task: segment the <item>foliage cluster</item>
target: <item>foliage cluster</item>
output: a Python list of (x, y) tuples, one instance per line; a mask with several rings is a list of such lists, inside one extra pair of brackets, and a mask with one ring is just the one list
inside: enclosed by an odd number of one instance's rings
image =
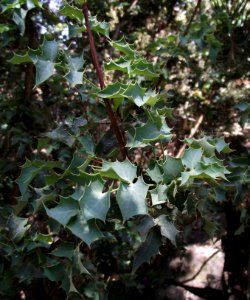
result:
[[(220, 237), (230, 230), (218, 216), (227, 214), (229, 205), (240, 218), (233, 233), (240, 236), (249, 232), (249, 147), (244, 136), (249, 125), (250, 106), (247, 100), (249, 93), (244, 85), (249, 85), (247, 52), (249, 31), (246, 26), (249, 21), (246, 0), (238, 4), (233, 1), (206, 1), (195, 6), (178, 1), (134, 1), (130, 4), (122, 1), (91, 1), (89, 21), (96, 43), (98, 60), (103, 60), (103, 75), (107, 84), (98, 88), (98, 66), (94, 66), (89, 51), (93, 52), (89, 32), (87, 37), (88, 22), (84, 13), (85, 4), (65, 2), (56, 13), (40, 0), (5, 0), (1, 2), (0, 46), (4, 57), (2, 61), (0, 117), (1, 128), (0, 193), (1, 200), (0, 227), (0, 272), (1, 276), (0, 295), (6, 299), (14, 299), (21, 291), (30, 299), (65, 297), (72, 299), (110, 299), (140, 297), (147, 288), (140, 279), (140, 271), (162, 251), (172, 245), (182, 249), (189, 218), (201, 218), (203, 227), (209, 238)], [(242, 140), (233, 151), (224, 137), (232, 130), (237, 118), (240, 118)], [(204, 118), (203, 133), (194, 139), (193, 123), (200, 115)], [(34, 296), (31, 286), (38, 286), (41, 296)], [(115, 123), (110, 118), (107, 106), (111, 107)], [(109, 19), (109, 23), (99, 20), (95, 13), (102, 18)], [(185, 145), (179, 153), (180, 141)], [(121, 287), (125, 290), (123, 295), (118, 294)], [(122, 140), (115, 138), (117, 130)], [(121, 29), (126, 33), (126, 38), (120, 34)], [(233, 140), (233, 134), (229, 134), (228, 141)], [(238, 79), (238, 91), (234, 89)], [(171, 34), (165, 33), (168, 26)]]

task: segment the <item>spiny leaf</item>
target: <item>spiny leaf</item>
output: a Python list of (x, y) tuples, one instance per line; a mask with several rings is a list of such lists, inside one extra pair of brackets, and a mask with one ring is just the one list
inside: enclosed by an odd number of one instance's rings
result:
[(28, 220), (28, 218), (22, 218), (17, 216), (13, 214), (12, 213), (8, 220), (7, 225), (7, 227), (9, 231), (11, 239), (17, 242), (21, 240), (29, 228), (29, 226), (27, 226)]
[(154, 78), (159, 76), (154, 70), (153, 65), (154, 64), (150, 63), (144, 59), (138, 59), (133, 63), (131, 67), (131, 70), (130, 74), (138, 75), (142, 75), (145, 77)]
[(208, 137), (204, 136), (204, 137), (200, 139), (187, 138), (183, 141), (193, 148), (200, 149), (198, 148), (202, 148), (204, 150), (204, 154), (208, 156), (212, 156), (215, 155), (215, 148), (214, 141), (211, 141)]
[(84, 64), (83, 56), (82, 55), (78, 56), (72, 57), (68, 55), (65, 57), (67, 57), (68, 65), (69, 65), (69, 69), (72, 70), (78, 71), (82, 69)]
[(113, 61), (115, 60), (110, 60), (109, 62), (105, 64), (105, 70), (116, 70), (124, 72), (128, 74), (130, 71), (131, 64), (130, 60), (128, 60), (124, 57), (123, 56), (118, 59), (119, 60)]
[(32, 60), (29, 55), (28, 53), (27, 53), (23, 55), (21, 55), (14, 53), (14, 55), (9, 61), (10, 63), (15, 64), (19, 64), (28, 62), (32, 62)]
[(225, 167), (220, 165), (217, 163), (209, 164), (207, 165), (201, 162), (200, 162), (196, 165), (195, 169), (191, 169), (191, 170), (186, 172), (182, 172), (181, 177), (181, 185), (183, 185), (187, 183), (189, 179), (202, 179), (204, 180), (209, 179), (214, 181), (217, 179), (221, 178), (225, 180), (227, 180), (225, 176), (225, 175), (230, 173)]
[(192, 148), (190, 147), (189, 149), (185, 149), (184, 155), (183, 156), (181, 160), (182, 160), (183, 165), (184, 165), (190, 169), (193, 169), (197, 164), (197, 163), (201, 161), (201, 159), (203, 152), (201, 148), (197, 149)]
[(123, 96), (133, 101), (139, 107), (145, 104), (149, 105), (150, 106), (154, 106), (159, 99), (159, 95), (152, 91), (147, 91), (146, 93), (146, 89), (139, 86), (138, 83), (132, 83), (128, 85), (127, 89), (123, 92)]
[(150, 191), (152, 203), (153, 207), (155, 205), (163, 204), (161, 203), (165, 203), (169, 200), (168, 199), (166, 191), (167, 193), (167, 186), (164, 184), (158, 184), (155, 189), (151, 190)]
[(98, 96), (102, 98), (119, 98), (123, 97), (122, 93), (124, 92), (126, 85), (122, 84), (118, 82), (117, 82), (113, 84), (110, 84), (105, 88), (101, 90), (97, 93), (97, 97)]
[(133, 83), (135, 84), (130, 84), (127, 89), (123, 92), (123, 96), (132, 100), (138, 106), (142, 106), (144, 103), (143, 98), (145, 94), (146, 89), (145, 88), (141, 88), (137, 83)]
[[(171, 137), (170, 129), (167, 125), (164, 118), (159, 116), (158, 123), (150, 121), (140, 127), (136, 127), (135, 129), (135, 133), (132, 141), (128, 142), (126, 146), (131, 148), (138, 147), (145, 147), (149, 143), (160, 139), (169, 138)], [(161, 122), (159, 125), (159, 121)]]
[(21, 35), (23, 36), (25, 32), (25, 19), (28, 11), (21, 8), (22, 9), (16, 10), (15, 10), (13, 14), (12, 19), (17, 26), (20, 31)]
[(58, 54), (58, 43), (55, 41), (50, 41), (44, 40), (44, 41), (41, 47), (42, 53), (42, 58), (49, 61), (54, 62)]
[(176, 237), (178, 233), (178, 231), (174, 225), (173, 222), (169, 221), (165, 215), (162, 215), (155, 219), (156, 224), (160, 227), (160, 228), (162, 236), (164, 236), (167, 238), (176, 246)]
[(111, 44), (114, 48), (128, 56), (130, 59), (134, 59), (135, 55), (135, 51), (132, 45), (127, 43), (124, 37), (117, 41), (112, 41)]
[(83, 18), (83, 14), (81, 9), (79, 9), (76, 7), (70, 6), (70, 5), (66, 3), (62, 9), (58, 11), (60, 12), (59, 13), (63, 15), (72, 19), (75, 19), (81, 22), (82, 22)]
[(68, 72), (65, 77), (69, 83), (73, 85), (82, 84), (83, 80), (83, 72), (80, 72), (75, 70), (71, 70), (70, 72), (69, 70), (69, 74)]
[(60, 162), (53, 162), (37, 160), (31, 161), (27, 160), (23, 166), (22, 165), (22, 170), (20, 175), (16, 181), (18, 183), (20, 191), (23, 196), (26, 192), (29, 184), (36, 175), (42, 171), (40, 170), (49, 170), (55, 168), (62, 168), (62, 166)]
[(143, 242), (146, 238), (150, 229), (156, 225), (153, 218), (151, 216), (145, 215), (140, 218), (140, 222), (136, 227), (136, 228), (138, 231)]
[(94, 220), (87, 221), (83, 213), (79, 213), (75, 218), (71, 220), (69, 224), (67, 226), (73, 234), (80, 238), (83, 241), (89, 246), (94, 241), (102, 237), (103, 236), (96, 224)]
[(71, 260), (73, 256), (74, 252), (74, 243), (62, 242), (58, 247), (51, 252), (52, 255), (59, 257), (67, 258), (67, 259)]
[(113, 162), (109, 162), (105, 161), (104, 160), (102, 168), (97, 172), (102, 176), (119, 180), (124, 181), (130, 183), (133, 181), (136, 176), (136, 170), (137, 170), (136, 166), (132, 164), (129, 160), (126, 159), (125, 161), (121, 162), (117, 161)]
[(99, 34), (101, 34), (107, 37), (108, 39), (109, 35), (109, 24), (106, 22), (102, 22), (98, 21), (96, 17), (95, 16), (91, 16), (90, 18), (89, 16), (90, 25), (92, 30)]
[(161, 237), (158, 231), (159, 230), (152, 229), (149, 233), (145, 242), (141, 244), (141, 245), (135, 253), (132, 271), (134, 272), (145, 262), (150, 263), (151, 258), (155, 256), (159, 253), (159, 249), (162, 243), (161, 241)]
[(120, 185), (117, 194), (117, 201), (121, 211), (123, 218), (124, 222), (125, 221), (132, 217), (136, 215), (139, 215), (148, 214), (148, 210), (146, 202), (146, 197), (148, 189), (148, 187), (144, 182), (142, 178), (141, 177), (134, 183), (127, 184), (125, 183), (120, 183)]
[(158, 163), (154, 161), (150, 161), (149, 166), (148, 164), (148, 169), (146, 170), (147, 174), (151, 177), (151, 179), (157, 183), (161, 182), (163, 179), (163, 173), (162, 168)]
[(45, 134), (45, 136), (46, 136), (54, 140), (56, 140), (64, 143), (70, 147), (74, 144), (75, 140), (75, 138), (68, 132), (64, 126), (61, 126)]
[(216, 141), (215, 146), (216, 150), (220, 153), (220, 152), (225, 153), (230, 153), (234, 151), (229, 147), (229, 144), (225, 142), (225, 141), (223, 137), (221, 138), (217, 138)]
[(169, 156), (168, 155), (165, 161), (162, 166), (164, 171), (163, 176), (163, 181), (167, 183), (173, 180), (174, 179), (178, 179), (176, 178), (180, 177), (181, 173), (183, 170), (184, 168), (181, 159), (176, 158)]
[(36, 86), (37, 86), (42, 83), (48, 79), (54, 74), (55, 68), (55, 64), (52, 62), (44, 60), (40, 58), (39, 57), (36, 63), (35, 62), (36, 72)]
[(85, 190), (85, 192), (80, 200), (80, 205), (82, 209), (87, 220), (94, 219), (99, 219), (105, 222), (106, 216), (110, 206), (110, 193), (109, 191), (104, 193), (102, 191), (104, 187), (104, 184), (100, 181), (93, 181)]
[(77, 214), (79, 210), (79, 206), (78, 202), (73, 199), (69, 198), (71, 197), (64, 198), (62, 196), (60, 202), (56, 207), (49, 209), (45, 206), (46, 212), (48, 216), (54, 219), (61, 224), (65, 226), (66, 226), (70, 219)]

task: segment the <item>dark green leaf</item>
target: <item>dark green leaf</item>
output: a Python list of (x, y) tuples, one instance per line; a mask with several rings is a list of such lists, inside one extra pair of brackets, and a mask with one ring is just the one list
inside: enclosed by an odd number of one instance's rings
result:
[(16, 242), (20, 241), (24, 236), (26, 232), (29, 228), (31, 226), (27, 226), (28, 220), (28, 218), (22, 218), (17, 216), (13, 214), (12, 213), (8, 220), (7, 224), (7, 228), (9, 232), (10, 236), (11, 239)]
[(120, 184), (117, 194), (117, 201), (121, 211), (123, 218), (124, 222), (125, 221), (132, 217), (136, 215), (139, 215), (148, 214), (148, 210), (146, 202), (146, 197), (148, 189), (148, 187), (144, 182), (142, 178), (138, 178), (138, 180), (134, 183), (129, 184), (121, 183)]
[(132, 164), (129, 160), (126, 159), (125, 161), (121, 162), (118, 161), (112, 162), (103, 161), (103, 165), (101, 169), (97, 171), (102, 176), (110, 178), (116, 179), (130, 183), (132, 183), (132, 182), (136, 176), (136, 170), (137, 170), (136, 166)]
[(73, 199), (69, 197), (68, 198), (64, 198), (62, 197), (59, 204), (56, 207), (49, 209), (45, 206), (46, 212), (48, 216), (54, 219), (61, 224), (65, 226), (69, 221), (71, 218), (77, 214), (79, 210), (79, 206), (78, 202)]
[(87, 221), (83, 214), (79, 213), (75, 219), (71, 220), (71, 221), (67, 226), (71, 231), (72, 233), (78, 237), (83, 241), (89, 246), (94, 241), (102, 237), (103, 236), (96, 224), (94, 220)]
[(162, 236), (163, 236), (167, 238), (176, 246), (176, 237), (178, 233), (178, 231), (174, 225), (173, 222), (169, 221), (165, 215), (162, 215), (155, 219), (156, 224), (160, 227), (160, 228)]
[(42, 83), (48, 79), (53, 75), (55, 70), (54, 65), (54, 63), (49, 61), (44, 60), (40, 58), (39, 57), (35, 64), (36, 70), (36, 86), (37, 86)]
[(183, 170), (184, 168), (181, 159), (172, 157), (168, 155), (165, 161), (162, 166), (164, 171), (163, 176), (163, 178), (164, 182), (168, 183), (174, 179), (178, 179), (176, 178), (180, 177), (181, 173)]
[(159, 230), (156, 230), (152, 229), (149, 233), (146, 240), (138, 249), (135, 253), (132, 271), (134, 272), (145, 262), (150, 263), (151, 258), (155, 256), (159, 253), (159, 249), (162, 243), (161, 241), (161, 237), (158, 231)]
[(106, 218), (106, 215), (109, 209), (110, 205), (110, 193), (109, 191), (104, 193), (102, 192), (104, 187), (104, 184), (100, 181), (97, 180), (93, 182), (85, 189), (85, 192), (80, 200), (80, 205), (82, 209), (87, 220), (94, 219), (99, 219), (105, 222)]

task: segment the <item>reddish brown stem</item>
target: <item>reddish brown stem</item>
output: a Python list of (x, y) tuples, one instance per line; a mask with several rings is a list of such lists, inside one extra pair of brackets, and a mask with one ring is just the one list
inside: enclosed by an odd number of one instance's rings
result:
[(184, 36), (186, 36), (190, 28), (195, 16), (196, 15), (201, 3), (201, 0), (198, 0), (195, 8), (188, 24), (184, 33)]
[[(105, 86), (104, 78), (102, 70), (97, 57), (97, 54), (93, 37), (89, 21), (89, 13), (88, 9), (87, 4), (83, 4), (82, 10), (84, 15), (86, 28), (87, 30), (88, 40), (90, 45), (90, 49), (93, 62), (99, 82), (101, 88), (102, 90)], [(123, 136), (123, 135), (118, 124), (118, 121), (116, 116), (113, 110), (109, 99), (104, 99), (106, 109), (110, 119), (112, 128), (116, 137), (118, 144), (123, 158), (124, 160), (127, 156), (127, 151), (125, 147), (125, 142)]]

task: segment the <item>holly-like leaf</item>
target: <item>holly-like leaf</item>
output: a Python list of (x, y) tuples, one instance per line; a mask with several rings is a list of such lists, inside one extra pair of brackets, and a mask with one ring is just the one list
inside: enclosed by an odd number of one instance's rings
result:
[(37, 86), (42, 83), (48, 79), (54, 74), (55, 70), (55, 65), (53, 62), (41, 59), (42, 58), (38, 58), (35, 64), (36, 70), (36, 86)]
[(71, 84), (73, 85), (73, 86), (78, 84), (82, 84), (83, 80), (83, 72), (80, 72), (75, 70), (74, 70), (69, 71), (65, 76), (66, 80)]
[(200, 139), (187, 138), (183, 141), (193, 148), (197, 149), (201, 148), (205, 151), (203, 151), (206, 156), (211, 156), (215, 155), (215, 148), (214, 141), (205, 136), (204, 137)]
[(152, 91), (147, 91), (146, 93), (146, 89), (139, 86), (138, 83), (134, 83), (134, 84), (131, 83), (123, 93), (123, 96), (129, 99), (135, 103), (139, 107), (145, 104), (149, 105), (150, 106), (154, 106), (159, 99), (159, 95)]
[(168, 199), (166, 191), (167, 193), (167, 186), (163, 184), (158, 184), (155, 189), (151, 190), (150, 191), (152, 203), (153, 207), (155, 205), (163, 204), (161, 203), (165, 203), (169, 200)]
[(220, 153), (220, 152), (225, 153), (230, 153), (234, 151), (228, 146), (230, 145), (226, 143), (223, 137), (221, 138), (217, 138), (216, 141), (215, 146), (216, 150)]
[(19, 64), (23, 63), (32, 62), (32, 60), (29, 55), (28, 53), (27, 53), (23, 55), (21, 55), (14, 53), (14, 55), (9, 61), (10, 63), (15, 64)]
[(203, 152), (201, 148), (197, 149), (191, 148), (190, 146), (190, 148), (185, 150), (184, 154), (181, 159), (183, 164), (184, 165), (190, 169), (196, 168), (195, 167), (201, 160), (201, 159)]
[(58, 54), (58, 43), (55, 41), (50, 41), (44, 40), (44, 41), (41, 47), (42, 53), (42, 58), (49, 61), (54, 62)]
[(162, 181), (163, 179), (163, 173), (162, 168), (158, 163), (154, 161), (150, 161), (149, 165), (148, 166), (147, 173), (151, 178), (154, 182), (158, 183)]
[(87, 220), (94, 219), (99, 219), (105, 222), (107, 213), (109, 209), (110, 205), (110, 193), (109, 191), (104, 193), (102, 191), (104, 187), (104, 184), (100, 181), (96, 180), (98, 181), (91, 182), (91, 184), (85, 189), (85, 193), (83, 195), (80, 200), (80, 206), (84, 212), (84, 214)]
[[(136, 127), (135, 129), (135, 133), (132, 141), (131, 141), (127, 143), (127, 147), (133, 148), (136, 147), (143, 147), (147, 146), (148, 143), (161, 139), (170, 138), (171, 136), (170, 129), (167, 125), (164, 118), (159, 116), (160, 119), (156, 120), (158, 121), (157, 123), (155, 122), (149, 121), (145, 124), (140, 127)], [(160, 120), (161, 124), (159, 124)]]
[(50, 209), (48, 209), (45, 205), (46, 212), (48, 216), (54, 219), (61, 224), (65, 226), (66, 226), (70, 219), (77, 214), (79, 210), (79, 206), (78, 202), (73, 199), (69, 197), (65, 198), (61, 197), (60, 203), (55, 207)]
[(130, 84), (127, 89), (123, 92), (123, 96), (130, 99), (138, 106), (142, 106), (144, 103), (143, 98), (145, 94), (146, 89), (144, 88), (142, 88), (136, 83), (132, 84)]
[(60, 12), (59, 13), (63, 15), (72, 19), (75, 19), (81, 22), (82, 22), (84, 17), (83, 14), (82, 10), (77, 8), (77, 7), (70, 6), (70, 5), (66, 3), (62, 9), (58, 11)]
[(176, 178), (180, 177), (181, 173), (183, 170), (184, 168), (181, 159), (172, 157), (168, 155), (165, 161), (162, 166), (164, 171), (163, 175), (163, 179), (165, 183), (168, 183), (174, 179), (178, 179)]
[(134, 272), (145, 262), (150, 263), (151, 258), (159, 254), (159, 249), (162, 244), (161, 240), (161, 236), (158, 231), (159, 230), (151, 229), (149, 233), (145, 242), (141, 244), (141, 245), (135, 253), (132, 271)]
[(109, 62), (105, 64), (105, 70), (109, 71), (110, 70), (116, 70), (124, 72), (128, 74), (129, 74), (130, 70), (131, 64), (130, 60), (128, 60), (124, 57), (123, 56), (118, 59), (119, 60), (113, 61), (115, 60), (110, 60)]
[(137, 183), (132, 183), (128, 184), (124, 183), (120, 183), (120, 185), (117, 194), (117, 201), (123, 217), (124, 222), (125, 221), (132, 217), (136, 215), (139, 215), (148, 214), (148, 210), (146, 202), (146, 197), (148, 189), (148, 186), (146, 185), (141, 177), (140, 176), (136, 182)]
[(25, 19), (28, 11), (21, 8), (22, 9), (15, 10), (13, 14), (12, 19), (17, 26), (20, 31), (21, 35), (23, 36), (25, 32)]
[(27, 226), (28, 220), (28, 218), (22, 218), (17, 216), (13, 214), (12, 213), (8, 220), (7, 224), (7, 228), (9, 232), (10, 236), (11, 239), (16, 242), (20, 241), (24, 236), (26, 232), (29, 228), (31, 226)]
[(125, 161), (121, 162), (117, 161), (113, 162), (104, 161), (103, 164), (102, 168), (97, 172), (102, 176), (115, 179), (120, 180), (124, 182), (132, 183), (132, 182), (136, 176), (136, 170), (137, 170), (136, 166), (132, 164), (129, 160), (126, 159)]
[(42, 171), (40, 170), (50, 170), (54, 168), (62, 168), (62, 166), (60, 162), (54, 162), (37, 160), (31, 161), (27, 160), (23, 166), (22, 165), (22, 170), (20, 175), (16, 181), (18, 183), (20, 191), (23, 196), (26, 192), (29, 184), (36, 175)]
[(136, 227), (136, 228), (138, 231), (143, 242), (146, 238), (150, 229), (156, 225), (154, 220), (151, 216), (145, 215), (141, 217), (140, 220), (139, 224)]
[(102, 237), (103, 236), (101, 232), (97, 226), (95, 222), (95, 220), (91, 220), (87, 221), (83, 213), (79, 213), (74, 219), (70, 221), (70, 222), (67, 226), (73, 234), (80, 238), (83, 241), (89, 246), (90, 246), (92, 242)]
[(117, 82), (113, 84), (110, 84), (105, 88), (101, 90), (97, 93), (97, 97), (98, 96), (102, 98), (119, 98), (123, 97), (122, 93), (124, 92), (126, 85), (122, 84), (118, 82)]
[(225, 180), (227, 180), (225, 176), (225, 175), (230, 173), (224, 166), (220, 165), (217, 163), (209, 164), (207, 165), (201, 162), (196, 165), (195, 169), (191, 169), (191, 170), (186, 172), (182, 172), (181, 177), (181, 185), (183, 185), (187, 183), (189, 179), (202, 179), (204, 180), (209, 179), (214, 181), (217, 179), (221, 178)]
[(169, 221), (165, 215), (162, 215), (155, 219), (155, 223), (160, 227), (161, 235), (167, 238), (176, 246), (176, 237), (178, 233), (178, 231), (174, 225), (173, 222)]
[(73, 70), (78, 71), (82, 69), (84, 64), (83, 56), (82, 55), (78, 56), (72, 57), (68, 55), (67, 54), (67, 59), (70, 71), (71, 70)]
[(109, 24), (106, 22), (102, 22), (98, 21), (96, 17), (95, 16), (91, 16), (90, 18), (89, 16), (89, 20), (91, 28), (91, 29), (97, 33), (97, 34), (101, 34), (107, 37), (108, 39), (109, 35)]
[(159, 76), (154, 70), (153, 65), (154, 64), (150, 63), (144, 59), (138, 59), (133, 63), (131, 67), (131, 71), (130, 74), (139, 75), (141, 75), (147, 78), (154, 78)]
[(135, 55), (135, 51), (133, 45), (127, 43), (125, 39), (123, 38), (119, 39), (121, 40), (116, 41), (112, 41), (111, 44), (114, 48), (123, 53), (131, 59), (134, 59)]
[(51, 139), (59, 141), (63, 143), (64, 143), (70, 147), (74, 144), (75, 140), (75, 139), (66, 129), (63, 125), (45, 134), (45, 136), (49, 137)]
[(62, 242), (58, 247), (51, 252), (52, 255), (59, 257), (67, 258), (67, 259), (71, 260), (73, 256), (74, 252), (74, 243)]

